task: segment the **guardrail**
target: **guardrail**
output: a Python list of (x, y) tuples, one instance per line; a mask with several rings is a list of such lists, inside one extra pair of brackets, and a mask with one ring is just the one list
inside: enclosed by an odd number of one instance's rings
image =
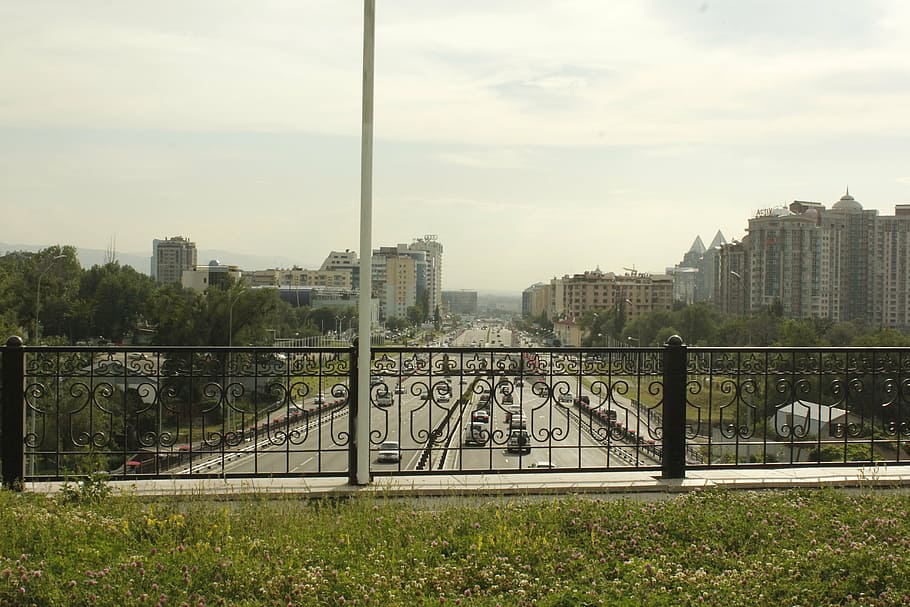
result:
[(26, 347), (17, 337), (8, 340), (2, 356), (2, 480), (7, 486), (33, 480), (57, 480), (102, 469), (115, 478), (242, 476), (352, 476), (358, 447), (371, 451), (371, 475), (450, 472), (489, 473), (557, 467), (564, 471), (602, 471), (632, 467), (653, 469), (670, 478), (684, 477), (686, 468), (728, 466), (801, 466), (879, 462), (902, 464), (910, 459), (910, 351), (902, 349), (804, 348), (791, 349), (688, 348), (676, 337), (660, 348), (374, 348), (371, 366), (369, 444), (357, 447), (353, 427), (358, 391), (355, 375), (356, 348), (286, 348)]

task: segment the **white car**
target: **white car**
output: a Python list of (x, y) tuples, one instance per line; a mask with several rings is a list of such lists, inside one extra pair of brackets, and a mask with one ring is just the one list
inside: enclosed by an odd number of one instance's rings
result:
[(325, 397), (324, 393), (318, 393), (316, 397), (314, 399), (314, 403), (318, 405), (324, 404), (325, 402)]
[(386, 441), (380, 444), (378, 454), (377, 461), (380, 462), (397, 463), (401, 461), (401, 451), (399, 442), (395, 441)]
[(558, 394), (558, 402), (574, 402), (574, 395), (571, 391), (567, 391), (569, 392)]
[(553, 469), (557, 468), (557, 465), (549, 461), (535, 461), (528, 466), (529, 468), (546, 469)]

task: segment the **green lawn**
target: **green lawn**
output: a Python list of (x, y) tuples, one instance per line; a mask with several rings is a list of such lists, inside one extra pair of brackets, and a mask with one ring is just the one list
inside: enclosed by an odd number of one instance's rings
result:
[(649, 502), (572, 497), (537, 499), (474, 499), (414, 502), (373, 497), (343, 501), (269, 500), (257, 495), (231, 504), (192, 498), (146, 501), (133, 497), (108, 497), (102, 484), (48, 498), (29, 493), (0, 492), (0, 605), (188, 605), (299, 606), (322, 605), (530, 605), (542, 606), (629, 605), (910, 605), (910, 494), (867, 491), (703, 492)]

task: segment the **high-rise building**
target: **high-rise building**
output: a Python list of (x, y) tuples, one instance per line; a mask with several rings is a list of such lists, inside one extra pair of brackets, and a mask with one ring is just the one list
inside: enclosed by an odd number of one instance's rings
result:
[(817, 202), (795, 201), (787, 207), (761, 210), (749, 222), (748, 232), (743, 242), (722, 246), (715, 267), (715, 296), (721, 308), (729, 312), (740, 309), (738, 297), (745, 296), (744, 312), (753, 311), (765, 306), (778, 305), (786, 316), (797, 318), (824, 318), (836, 321), (863, 320), (878, 326), (899, 327), (910, 326), (910, 206), (897, 204), (894, 216), (879, 216), (876, 210), (865, 210), (848, 192), (829, 209)]
[(527, 318), (538, 318), (547, 313), (550, 308), (551, 296), (553, 285), (546, 283), (536, 283), (523, 291), (522, 296), (522, 315)]
[[(426, 291), (426, 253), (422, 251), (411, 251), (405, 243), (392, 247), (381, 247), (373, 251), (372, 264), (372, 297), (378, 300), (380, 320), (384, 321), (390, 318), (402, 318), (406, 317), (408, 307), (417, 305)], [(401, 282), (405, 280), (411, 280), (412, 284), (406, 285)], [(398, 263), (398, 259), (409, 260)]]
[[(442, 246), (434, 236), (426, 236), (421, 239), (417, 239), (410, 245), (402, 244), (392, 247), (383, 246), (373, 251), (372, 266), (372, 294), (380, 303), (380, 317), (383, 321), (389, 318), (405, 316), (407, 307), (426, 304), (427, 318), (433, 318), (436, 309), (442, 311)], [(402, 304), (402, 285), (400, 284), (401, 276), (392, 277), (389, 273), (390, 263), (397, 263), (395, 270), (410, 266), (405, 262), (398, 263), (389, 261), (401, 257), (411, 259), (413, 263), (413, 272), (404, 272), (408, 276), (413, 275), (414, 284), (405, 291), (414, 293), (414, 301), (406, 304)]]
[(417, 305), (417, 272), (418, 260), (411, 256), (398, 255), (385, 257), (385, 297), (381, 304), (386, 318), (406, 318), (409, 308)]
[(442, 291), (443, 308), (446, 313), (464, 315), (476, 315), (478, 312), (478, 295), (477, 291), (467, 290), (460, 290), (456, 291)]
[(715, 259), (719, 248), (726, 244), (726, 239), (719, 230), (709, 246), (706, 248), (701, 238), (697, 236), (691, 247), (685, 254), (681, 262), (674, 268), (668, 269), (667, 273), (673, 276), (674, 286), (674, 299), (688, 304), (712, 299), (714, 292), (714, 269)]
[(151, 259), (151, 274), (154, 279), (163, 284), (181, 283), (183, 270), (195, 270), (197, 263), (197, 252), (195, 243), (181, 236), (177, 236), (163, 240), (153, 239), (153, 251)]
[(442, 264), (443, 246), (436, 235), (427, 235), (417, 239), (409, 246), (410, 250), (426, 252), (426, 284), (429, 307), (428, 313), (432, 317), (436, 309), (442, 309)]

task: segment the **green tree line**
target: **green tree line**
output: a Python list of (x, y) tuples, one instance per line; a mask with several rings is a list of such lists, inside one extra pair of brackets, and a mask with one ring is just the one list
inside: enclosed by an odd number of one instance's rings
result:
[(95, 343), (147, 343), (153, 345), (259, 345), (271, 343), (273, 337), (307, 337), (327, 333), (341, 326), (356, 326), (356, 309), (294, 307), (281, 299), (277, 289), (251, 289), (234, 282), (211, 286), (204, 292), (183, 289), (180, 285), (161, 285), (148, 276), (115, 261), (85, 269), (81, 267), (73, 246), (53, 246), (37, 252), (9, 252), (0, 257), (0, 336), (22, 336), (29, 343), (62, 344)]
[(724, 347), (743, 346), (766, 347), (905, 347), (910, 346), (910, 336), (907, 332), (890, 328), (874, 327), (863, 321), (835, 322), (829, 319), (796, 319), (784, 317), (780, 305), (772, 305), (746, 316), (722, 314), (713, 304), (702, 302), (690, 305), (676, 305), (673, 310), (649, 313), (627, 322), (622, 307), (587, 313), (578, 321), (585, 334), (583, 346), (603, 346), (608, 338), (611, 344), (654, 346), (663, 344), (672, 334), (680, 335), (688, 345)]

